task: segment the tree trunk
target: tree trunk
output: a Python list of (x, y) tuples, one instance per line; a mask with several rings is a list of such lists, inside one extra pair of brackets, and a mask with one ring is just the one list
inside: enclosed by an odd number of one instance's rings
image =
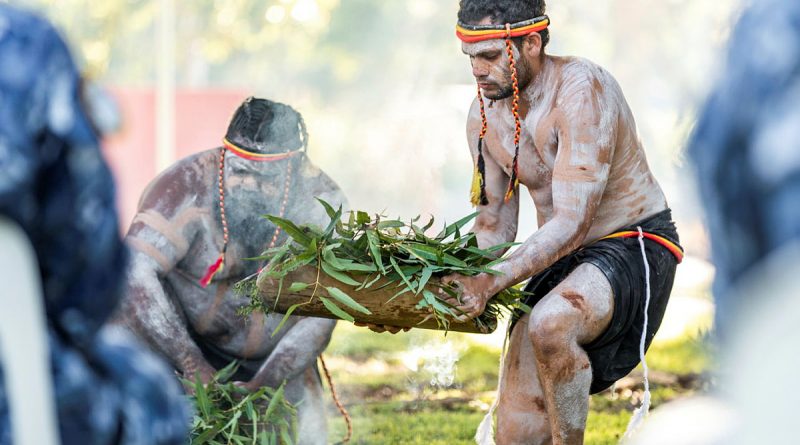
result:
[[(291, 314), (334, 319), (340, 319), (325, 308), (318, 296), (328, 297), (328, 292), (325, 287), (337, 287), (369, 310), (373, 314), (367, 315), (351, 309), (331, 298), (341, 308), (359, 322), (393, 326), (440, 330), (445, 330), (445, 326), (440, 325), (433, 316), (430, 308), (416, 308), (422, 296), (408, 292), (391, 299), (404, 285), (390, 282), (382, 278), (367, 289), (358, 290), (329, 276), (323, 272), (318, 274), (316, 266), (304, 266), (286, 276), (283, 281), (283, 289), (278, 297), (278, 281), (267, 277), (263, 272), (256, 281), (259, 293), (266, 306), (278, 313), (285, 313), (292, 305), (301, 304)], [(465, 323), (451, 321), (446, 329), (450, 331), (473, 333), (491, 333), (496, 327), (498, 321), (494, 318), (488, 318), (484, 316), (482, 325), (471, 320)], [(293, 282), (315, 283), (318, 275), (320, 284), (316, 289), (313, 284), (305, 289), (291, 294), (286, 291)], [(425, 288), (437, 295), (438, 288), (433, 285), (439, 280), (433, 276)]]

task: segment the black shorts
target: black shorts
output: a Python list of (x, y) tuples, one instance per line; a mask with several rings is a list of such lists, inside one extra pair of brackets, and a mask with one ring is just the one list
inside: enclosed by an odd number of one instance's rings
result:
[[(589, 344), (582, 345), (590, 360), (593, 378), (590, 390), (592, 394), (605, 390), (618, 380), (626, 375), (639, 364), (639, 348), (644, 320), (644, 310), (646, 295), (645, 273), (640, 244), (637, 238), (613, 238), (599, 240), (576, 251), (559, 260), (547, 269), (531, 278), (524, 289), (532, 294), (524, 301), (532, 308), (580, 264), (587, 263), (595, 265), (603, 272), (611, 285), (614, 301), (612, 318), (606, 331)], [(678, 260), (666, 247), (654, 241), (645, 239), (645, 251), (649, 265), (651, 295), (648, 313), (648, 323), (645, 347), (647, 349), (660, 325), (670, 296)], [(619, 231), (636, 231), (639, 226), (645, 232), (663, 237), (677, 245), (679, 241), (675, 226), (671, 219), (671, 211), (668, 209), (628, 227), (620, 227)], [(517, 312), (512, 320), (511, 330), (523, 314)]]

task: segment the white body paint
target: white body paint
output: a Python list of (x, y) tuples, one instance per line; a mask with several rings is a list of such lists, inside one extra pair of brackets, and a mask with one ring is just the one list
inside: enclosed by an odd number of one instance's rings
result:
[[(537, 209), (539, 229), (496, 268), (500, 275), (452, 276), (447, 279), (459, 282), (463, 291), (461, 309), (473, 317), (480, 313), (489, 297), (540, 272), (579, 247), (666, 209), (667, 201), (649, 169), (632, 114), (616, 81), (607, 71), (582, 58), (545, 56), (538, 33), (523, 38), (521, 46), (513, 45), (521, 91), (519, 111), (522, 123), (518, 162), (520, 183), (526, 186)], [(500, 387), (497, 442), (501, 444), (579, 444), (583, 442), (592, 374), (589, 359), (581, 346), (601, 336), (610, 322), (614, 307), (611, 287), (603, 273), (591, 264), (582, 264), (534, 306), (530, 315), (523, 317), (514, 329)], [(506, 203), (503, 199), (512, 169), (515, 124), (510, 93), (511, 77), (504, 39), (462, 44), (463, 52), (471, 57), (473, 73), (484, 95), (488, 128), (482, 149), (486, 164), (485, 183), (489, 204), (482, 207), (473, 229), (482, 247), (513, 241), (516, 236), (519, 192)], [(470, 110), (466, 133), (473, 158), (477, 162), (477, 140), (482, 124), (477, 99)], [(492, 23), (488, 17), (481, 24)]]
[[(248, 301), (232, 289), (233, 284), (257, 271), (261, 263), (244, 259), (260, 255), (274, 233), (275, 226), (261, 216), (265, 214), (277, 215), (282, 201), (287, 162), (294, 162), (294, 174), (285, 217), (299, 223), (323, 224), (329, 219), (315, 198), (320, 197), (334, 205), (347, 204), (337, 185), (302, 155), (287, 161), (258, 163), (237, 158), (228, 151), (225, 174), (226, 208), (230, 237), (224, 268), (205, 289), (198, 285), (208, 266), (215, 261), (223, 244), (217, 187), (218, 150), (209, 150), (178, 162), (152, 182), (142, 196), (138, 212), (125, 239), (132, 252), (123, 305), (117, 318), (168, 360), (180, 373), (190, 377), (197, 375), (206, 380), (224, 363), (212, 365), (201, 351), (198, 340), (232, 359), (245, 360), (258, 370), (246, 386), (253, 389), (263, 385), (276, 387), (286, 380), (286, 398), (299, 406), (299, 444), (325, 444), (327, 439), (324, 407), (319, 376), (316, 370), (316, 358), (328, 344), (335, 321), (293, 316), (273, 338), (273, 332), (283, 315), (254, 314), (245, 318), (236, 313)], [(279, 245), (287, 239), (282, 233), (278, 239)]]

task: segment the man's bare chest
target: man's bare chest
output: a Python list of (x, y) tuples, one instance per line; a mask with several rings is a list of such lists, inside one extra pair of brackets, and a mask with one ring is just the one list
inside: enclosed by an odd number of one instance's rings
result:
[[(518, 177), (521, 183), (530, 189), (541, 189), (545, 187), (549, 188), (552, 182), (552, 173), (554, 168), (558, 147), (557, 133), (552, 125), (547, 126), (545, 122), (538, 122), (534, 123), (522, 122), (519, 136)], [(515, 138), (515, 127), (512, 118), (510, 124), (506, 122), (492, 129), (487, 132), (486, 148), (489, 155), (499, 166), (507, 176), (511, 176), (516, 149)]]

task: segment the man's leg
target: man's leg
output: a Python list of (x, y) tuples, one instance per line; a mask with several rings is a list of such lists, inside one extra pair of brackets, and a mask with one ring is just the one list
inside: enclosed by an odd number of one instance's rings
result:
[(324, 393), (317, 370), (312, 366), (296, 377), (288, 382), (286, 388), (287, 399), (297, 407), (297, 445), (324, 445), (328, 443), (326, 414), (324, 398)]
[(592, 377), (591, 367), (587, 354), (580, 345), (587, 344), (601, 335), (610, 323), (613, 311), (613, 292), (605, 275), (593, 264), (581, 264), (569, 276), (533, 307), (528, 331), (533, 349), (551, 428), (554, 445), (569, 444), (582, 444), (588, 411), (589, 393)]
[(498, 395), (496, 444), (501, 445), (545, 445), (551, 443), (551, 433), (546, 411), (544, 394), (540, 385), (533, 348), (528, 336), (529, 326), (529, 315), (525, 315), (515, 325), (510, 338), (510, 345), (505, 360), (503, 372), (503, 379), (500, 385), (501, 390)]

